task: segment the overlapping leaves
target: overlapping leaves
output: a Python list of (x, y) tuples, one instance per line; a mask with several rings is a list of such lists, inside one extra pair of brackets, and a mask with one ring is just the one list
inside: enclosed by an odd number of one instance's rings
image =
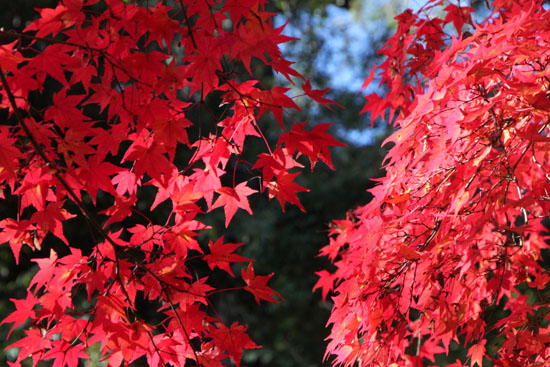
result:
[[(470, 18), (471, 8), (433, 1), (417, 13), (407, 11), (398, 17), (399, 29), (380, 52), (388, 57), (379, 67), (381, 80), (389, 88), (386, 98), (370, 94), (365, 109), (375, 117), (388, 108), (390, 122), (395, 114), (397, 130), (385, 141), (392, 144), (385, 161), (386, 174), (372, 191), (373, 200), (333, 226), (331, 243), (320, 252), (331, 259), (337, 267), (335, 273), (321, 272), (317, 286), (326, 294), (334, 290), (330, 341), (327, 353), (335, 355), (336, 364), (347, 366), (416, 366), (433, 364), (435, 354), (448, 353), (452, 341), (469, 348), (466, 359), (456, 361), (453, 366), (481, 366), (488, 359), (496, 366), (546, 366), (550, 355), (547, 320), (543, 320), (549, 298), (539, 295), (535, 304), (519, 291), (525, 288), (544, 290), (548, 283), (548, 270), (542, 266), (542, 250), (546, 249), (541, 222), (549, 213), (550, 170), (548, 102), (550, 59), (550, 13), (537, 1), (493, 1), (493, 14), (480, 24), (474, 25)], [(443, 9), (444, 18), (429, 16), (432, 7)], [(498, 322), (491, 319), (500, 307)]]

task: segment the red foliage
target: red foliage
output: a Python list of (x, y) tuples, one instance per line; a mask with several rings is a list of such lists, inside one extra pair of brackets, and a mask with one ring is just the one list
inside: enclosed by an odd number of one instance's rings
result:
[[(449, 353), (449, 343), (456, 341), (468, 348), (467, 359), (455, 362), (454, 366), (481, 366), (484, 359), (492, 360), (495, 366), (546, 366), (550, 357), (548, 318), (548, 297), (540, 293), (548, 285), (550, 271), (542, 265), (541, 250), (548, 248), (541, 233), (541, 222), (550, 212), (550, 129), (548, 92), (550, 87), (550, 12), (538, 1), (497, 1), (491, 15), (479, 24), (473, 25), (469, 14), (474, 10), (432, 1), (416, 14), (409, 10), (398, 17), (399, 29), (380, 52), (388, 58), (379, 66), (382, 82), (389, 88), (385, 98), (368, 96), (367, 110), (376, 116), (388, 107), (397, 116), (395, 123), (397, 130), (385, 141), (393, 143), (385, 162), (386, 174), (372, 191), (373, 200), (333, 226), (331, 241), (320, 253), (330, 258), (337, 269), (332, 273), (321, 271), (318, 286), (325, 294), (332, 289), (334, 305), (329, 322), (332, 326), (327, 354), (334, 354), (336, 365), (385, 366), (416, 366), (430, 364), (436, 353)], [(527, 287), (539, 292), (535, 305), (524, 293)], [(429, 10), (436, 5), (442, 11), (442, 18), (431, 17)]]
[[(22, 348), (14, 367), (30, 356), (34, 367), (42, 360), (53, 359), (55, 366), (76, 367), (92, 345), (99, 342), (102, 359), (115, 367), (145, 357), (149, 366), (206, 366), (240, 365), (243, 349), (259, 347), (246, 335), (246, 327), (237, 323), (225, 327), (210, 302), (210, 295), (221, 292), (189, 269), (189, 261), (201, 260), (211, 269), (219, 268), (234, 277), (230, 264), (251, 261), (233, 252), (242, 244), (224, 244), (222, 237), (202, 248), (197, 240), (200, 230), (207, 228), (196, 215), (223, 207), (227, 227), (239, 208), (252, 214), (248, 197), (265, 189), (284, 206), (287, 201), (303, 209), (296, 193), (307, 190), (294, 182), (302, 166), (294, 160), (301, 154), (309, 156), (312, 167), (319, 159), (331, 165), (329, 146), (341, 145), (326, 133), (326, 124), (307, 130), (304, 123), (285, 129), (288, 110), (299, 109), (284, 87), (264, 88), (254, 74), (258, 65), (268, 66), (290, 80), (290, 76), (302, 77), (305, 94), (325, 105), (336, 104), (324, 97), (325, 91), (312, 90), (310, 83), (289, 66), (293, 64), (283, 58), (277, 44), (292, 40), (272, 25), (272, 14), (264, 11), (264, 0), (230, 1), (176, 1), (173, 7), (160, 2), (150, 7), (119, 0), (62, 0), (55, 9), (39, 9), (40, 16), (21, 33), (0, 30), (0, 35), (11, 42), (0, 45), (0, 106), (9, 117), (0, 125), (0, 197), (18, 196), (18, 214), (0, 221), (0, 242), (9, 244), (17, 261), (23, 245), (38, 250), (48, 232), (65, 242), (71, 255), (59, 256), (53, 249), (49, 258), (34, 260), (40, 265), (24, 300), (13, 300), (17, 310), (2, 322), (18, 327), (27, 322), (26, 336), (11, 346)], [(280, 295), (266, 285), (271, 276), (256, 275), (251, 263), (242, 266), (239, 290), (249, 291), (257, 301), (279, 302)], [(66, 239), (62, 225), (73, 216), (83, 216), (92, 228), (95, 245), (89, 253), (83, 253)], [(246, 142), (252, 137), (262, 138), (266, 148), (256, 161), (246, 162), (261, 184), (253, 189), (253, 179), (235, 183), (235, 172)], [(261, 130), (266, 112), (272, 112), (284, 133), (275, 147), (270, 147)], [(138, 296), (155, 305), (163, 321), (150, 325), (135, 309)], [(161, 223), (143, 221), (147, 214), (165, 201), (171, 206)], [(154, 189), (154, 203), (138, 206), (144, 186)], [(83, 292), (90, 303), (82, 309), (74, 300)], [(219, 110), (211, 110), (206, 98), (223, 100)], [(99, 197), (110, 205), (102, 211), (94, 206)], [(221, 185), (225, 174), (234, 179), (231, 185)]]

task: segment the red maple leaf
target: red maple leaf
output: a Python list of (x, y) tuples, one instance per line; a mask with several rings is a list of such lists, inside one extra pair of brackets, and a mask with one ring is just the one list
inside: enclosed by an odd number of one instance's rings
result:
[(132, 215), (132, 207), (136, 202), (138, 198), (134, 195), (128, 197), (124, 196), (117, 196), (115, 199), (115, 204), (103, 211), (98, 213), (103, 214), (109, 216), (105, 224), (107, 226), (113, 223), (119, 222)]
[[(54, 123), (62, 129), (69, 127), (76, 123), (80, 123), (86, 119), (81, 108), (77, 107), (85, 96), (83, 95), (68, 95), (66, 89), (59, 92), (53, 94), (53, 100), (54, 104), (46, 110), (44, 117), (48, 120), (53, 120)], [(84, 146), (89, 149), (89, 146)]]
[(79, 363), (79, 358), (87, 358), (88, 356), (84, 350), (85, 344), (77, 344), (75, 345), (65, 340), (53, 340), (52, 343), (52, 348), (44, 355), (43, 359), (54, 359), (52, 367), (77, 367)]
[(330, 152), (328, 148), (330, 146), (344, 146), (346, 145), (339, 142), (326, 132), (331, 123), (323, 123), (315, 125), (311, 131), (304, 130), (307, 121), (293, 125), (291, 131), (280, 135), (279, 144), (285, 144), (291, 156), (296, 151), (307, 156), (311, 163), (312, 171), (318, 159), (320, 159), (327, 164), (330, 168), (334, 169), (332, 164)]
[(483, 357), (485, 354), (485, 346), (486, 340), (484, 339), (478, 343), (474, 345), (471, 346), (468, 352), (468, 356), (472, 357), (471, 358), (471, 366), (474, 367), (477, 363), (478, 367), (483, 367), (482, 360), (483, 362)]
[(166, 43), (168, 52), (170, 52), (174, 32), (180, 26), (179, 22), (172, 18), (167, 14), (173, 7), (166, 6), (161, 3), (158, 3), (149, 9), (150, 12), (143, 21), (149, 30), (149, 35), (147, 43), (152, 41), (156, 41), (158, 45), (162, 47), (163, 45), (162, 39), (164, 39)]
[(18, 41), (14, 41), (14, 42), (6, 44), (0, 45), (0, 63), (4, 72), (8, 71), (13, 72), (17, 70), (18, 65), (22, 62), (26, 60), (18, 51), (14, 50), (14, 45), (15, 47)]
[(282, 296), (266, 285), (269, 280), (273, 275), (273, 273), (269, 275), (265, 276), (259, 276), (255, 275), (254, 270), (250, 262), (246, 270), (243, 267), (241, 270), (241, 276), (247, 285), (243, 288), (253, 294), (257, 303), (260, 303), (260, 300), (263, 300), (274, 303), (279, 303), (283, 300)]
[(156, 116), (151, 125), (154, 132), (154, 139), (160, 144), (165, 145), (168, 151), (174, 151), (174, 153), (178, 143), (189, 144), (186, 128), (193, 124), (185, 118), (180, 118), (174, 119), (169, 116), (160, 116)]
[(325, 301), (328, 294), (333, 288), (334, 286), (334, 282), (336, 278), (335, 274), (330, 273), (326, 270), (322, 270), (314, 273), (319, 277), (319, 279), (316, 283), (313, 288), (313, 290), (319, 289), (320, 288), (322, 292), (322, 297), (323, 301)]
[(283, 171), (275, 176), (276, 180), (270, 181), (267, 185), (269, 192), (269, 197), (271, 200), (274, 196), (278, 200), (284, 213), (286, 202), (289, 202), (299, 207), (305, 213), (305, 209), (297, 197), (296, 193), (301, 192), (308, 192), (309, 190), (292, 181), (301, 173), (290, 173)]
[(227, 353), (233, 360), (236, 366), (239, 367), (240, 365), (243, 349), (255, 349), (261, 347), (254, 343), (246, 333), (247, 327), (234, 322), (230, 328), (221, 323), (216, 323), (217, 328), (212, 327), (210, 335), (214, 338), (217, 347), (227, 352)]
[(53, 36), (57, 35), (60, 31), (84, 20), (84, 15), (80, 10), (80, 8), (73, 6), (66, 6), (59, 3), (55, 9), (49, 8), (39, 9), (40, 17), (29, 25), (25, 30), (28, 31), (35, 30), (37, 31), (36, 35), (39, 37), (43, 37), (51, 34)]
[(43, 350), (48, 350), (52, 345), (52, 341), (48, 338), (44, 338), (42, 334), (42, 330), (38, 328), (32, 328), (25, 331), (25, 336), (9, 346), (11, 348), (21, 348), (20, 352), (17, 360), (13, 366), (21, 366), (20, 362), (28, 357), (38, 353), (43, 354)]
[(371, 126), (373, 126), (375, 121), (378, 116), (382, 115), (382, 118), (384, 118), (383, 114), (386, 108), (390, 106), (389, 102), (387, 100), (383, 99), (376, 93), (371, 93), (365, 97), (367, 100), (367, 102), (360, 113), (371, 112)]
[(32, 319), (36, 316), (36, 312), (34, 308), (38, 302), (37, 298), (35, 297), (33, 293), (29, 292), (28, 291), (26, 299), (9, 299), (15, 306), (16, 310), (6, 317), (0, 324), (9, 323), (14, 323), (7, 336), (8, 340), (10, 335), (13, 330), (21, 325), (25, 322), (30, 318)]
[(231, 262), (235, 262), (254, 261), (234, 253), (236, 249), (245, 243), (223, 243), (223, 235), (215, 242), (210, 241), (209, 244), (210, 254), (204, 256), (204, 260), (206, 261), (211, 270), (217, 267), (225, 271), (234, 277), (234, 275), (230, 267)]
[(68, 246), (68, 242), (63, 232), (63, 222), (71, 218), (75, 217), (75, 215), (62, 208), (65, 202), (61, 201), (56, 203), (49, 203), (44, 211), (37, 211), (32, 216), (30, 220), (36, 223), (39, 239), (43, 239), (48, 232), (51, 233), (60, 239)]
[(361, 91), (365, 90), (370, 84), (374, 78), (376, 69), (376, 65), (374, 62), (368, 77), (365, 80), (360, 90)]
[(220, 58), (222, 54), (221, 44), (209, 37), (204, 37), (198, 43), (196, 52), (190, 55), (185, 59), (192, 64), (186, 66), (186, 74), (199, 77), (193, 78), (190, 94), (191, 95), (199, 90), (203, 96), (208, 94), (212, 90), (218, 87), (219, 82), (218, 73), (222, 68), (220, 64)]
[(452, 22), (456, 29), (459, 35), (462, 33), (462, 29), (463, 25), (467, 22), (471, 22), (470, 14), (473, 10), (472, 8), (463, 6), (457, 6), (451, 3), (444, 9), (447, 13), (445, 20), (446, 23)]
[(36, 228), (27, 220), (16, 221), (11, 218), (6, 218), (0, 222), (0, 229), (3, 229), (0, 233), (0, 244), (7, 243), (8, 241), (16, 262), (18, 264), (20, 251), (22, 246), (26, 245), (34, 249), (34, 243), (32, 233)]
[(184, 223), (174, 226), (168, 231), (164, 233), (163, 238), (166, 242), (165, 246), (169, 249), (173, 249), (178, 257), (185, 258), (187, 255), (188, 250), (195, 250), (203, 254), (203, 252), (195, 237), (198, 236), (197, 230), (208, 228), (208, 227), (197, 221), (185, 221)]
[(141, 183), (141, 179), (137, 178), (135, 173), (129, 170), (122, 170), (116, 174), (111, 180), (112, 184), (116, 185), (116, 190), (117, 194), (121, 196), (127, 193), (132, 196), (136, 194), (138, 185)]
[(234, 189), (229, 187), (221, 187), (215, 191), (221, 195), (217, 199), (212, 207), (212, 209), (223, 207), (224, 209), (226, 219), (225, 223), (226, 228), (236, 212), (238, 208), (245, 209), (250, 215), (252, 212), (247, 197), (252, 194), (257, 192), (257, 191), (248, 187), (246, 182), (242, 182), (235, 187)]
[(23, 157), (23, 155), (15, 146), (16, 139), (10, 137), (8, 131), (5, 129), (0, 129), (0, 145), (3, 149), (0, 149), (0, 182), (5, 180), (12, 184), (13, 184), (14, 180), (17, 180), (17, 171), (19, 167), (19, 159)]
[(25, 208), (32, 205), (36, 210), (45, 210), (48, 201), (55, 201), (56, 199), (53, 191), (50, 187), (50, 183), (53, 177), (45, 167), (36, 168), (32, 167), (23, 178), (21, 186), (14, 191), (15, 194), (21, 194), (21, 211)]
[(289, 153), (287, 148), (283, 148), (279, 145), (273, 152), (272, 154), (263, 153), (258, 155), (258, 159), (252, 169), (262, 168), (263, 181), (267, 182), (271, 181), (273, 177), (283, 171), (287, 171), (292, 168), (298, 167), (299, 168), (305, 167), (293, 158), (291, 153)]
[(321, 90), (313, 90), (309, 81), (307, 81), (301, 85), (306, 95), (307, 95), (315, 101), (321, 104), (329, 109), (329, 110), (334, 111), (329, 105), (335, 105), (339, 107), (344, 108), (343, 106), (336, 102), (332, 100), (323, 97), (330, 88), (328, 88)]
[(162, 182), (166, 181), (168, 177), (174, 173), (176, 167), (168, 159), (165, 155), (166, 151), (164, 146), (160, 145), (151, 138), (148, 131), (144, 129), (139, 135), (134, 137), (134, 141), (128, 149), (123, 157), (122, 162), (129, 161), (135, 161), (134, 171), (138, 179), (140, 178), (146, 173), (152, 178), (156, 179)]
[[(117, 175), (112, 179), (109, 177), (119, 173), (121, 175), (129, 171), (127, 171), (111, 163), (101, 160), (99, 156), (94, 154), (87, 159), (87, 163), (79, 167), (75, 170), (75, 175), (79, 177), (85, 185), (94, 203), (99, 189), (114, 195), (116, 191), (112, 183), (120, 183), (117, 179)], [(119, 195), (122, 195), (126, 192), (123, 192)], [(135, 185), (135, 179), (133, 184)]]
[(263, 111), (270, 111), (274, 116), (282, 129), (284, 128), (283, 121), (283, 108), (294, 109), (301, 111), (300, 107), (293, 101), (294, 100), (285, 94), (290, 89), (279, 86), (275, 86), (270, 90), (258, 90), (251, 94), (252, 100), (259, 102), (260, 112), (259, 116), (265, 112)]
[(58, 260), (57, 253), (52, 249), (48, 258), (43, 258), (33, 259), (32, 261), (38, 264), (39, 268), (38, 272), (34, 276), (31, 281), (29, 285), (29, 289), (35, 285), (36, 285), (35, 292), (39, 291), (44, 285), (46, 285), (53, 276), (56, 271), (55, 266)]

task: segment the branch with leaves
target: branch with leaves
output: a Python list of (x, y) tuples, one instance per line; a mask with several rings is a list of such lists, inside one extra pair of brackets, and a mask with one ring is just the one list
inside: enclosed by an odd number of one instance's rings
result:
[[(309, 158), (312, 168), (319, 159), (331, 166), (329, 146), (342, 145), (325, 132), (329, 125), (318, 125), (307, 131), (304, 123), (296, 124), (290, 111), (300, 109), (282, 86), (267, 88), (260, 83), (253, 64), (263, 64), (291, 80), (291, 76), (303, 79), (304, 93), (325, 106), (335, 103), (323, 97), (326, 91), (314, 89), (282, 56), (278, 45), (293, 38), (282, 35), (283, 27), (273, 28), (272, 14), (265, 10), (262, 1), (226, 1), (216, 4), (206, 1), (155, 2), (154, 6), (118, 0), (61, 1), (54, 9), (39, 9), (39, 16), (22, 33), (0, 30), (0, 107), (8, 117), (0, 127), (0, 200), (18, 197), (17, 213), (0, 221), (0, 243), (9, 243), (17, 262), (23, 247), (38, 251), (49, 244), (45, 237), (50, 233), (67, 246), (65, 257), (51, 249), (49, 258), (34, 259), (40, 268), (29, 285), (27, 298), (13, 301), (17, 309), (1, 323), (13, 323), (12, 330), (25, 325), (25, 336), (11, 345), (21, 349), (13, 366), (19, 366), (29, 357), (34, 365), (53, 358), (55, 366), (77, 367), (80, 359), (87, 359), (91, 345), (99, 345), (102, 360), (110, 366), (127, 365), (141, 358), (151, 366), (240, 366), (243, 350), (259, 347), (246, 335), (246, 326), (234, 323), (227, 327), (210, 299), (216, 293), (245, 290), (258, 301), (280, 302), (283, 298), (267, 285), (271, 275), (257, 275), (251, 260), (235, 253), (242, 243), (226, 243), (223, 236), (202, 246), (198, 238), (208, 226), (205, 220), (214, 209), (223, 208), (226, 228), (239, 210), (253, 214), (248, 197), (265, 189), (284, 206), (287, 201), (303, 209), (296, 193), (307, 190), (294, 182), (303, 166), (296, 160), (302, 155)], [(91, 248), (77, 247), (65, 233), (68, 219), (81, 216), (90, 226)], [(247, 163), (252, 178), (235, 175), (243, 151), (254, 137), (263, 137), (266, 150)], [(217, 268), (235, 278), (231, 265), (246, 262), (240, 273), (241, 283), (231, 288), (216, 288), (209, 277)], [(272, 150), (261, 129), (270, 121), (270, 113), (281, 127), (279, 140)], [(144, 302), (158, 314), (153, 321), (140, 313), (139, 302)], [(154, 191), (152, 202), (143, 202), (144, 192)], [(196, 262), (209, 271), (198, 275)], [(250, 185), (258, 176), (258, 189)], [(207, 100), (218, 100), (218, 109)]]

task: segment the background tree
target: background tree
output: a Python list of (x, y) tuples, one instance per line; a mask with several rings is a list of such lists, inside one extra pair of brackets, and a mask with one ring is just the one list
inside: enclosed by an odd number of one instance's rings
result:
[[(315, 256), (326, 241), (326, 230), (332, 218), (345, 215), (348, 209), (358, 203), (366, 203), (371, 195), (364, 190), (370, 178), (379, 176), (382, 153), (379, 147), (380, 135), (384, 134), (387, 125), (382, 124), (380, 129), (371, 129), (368, 115), (358, 116), (364, 99), (358, 92), (368, 64), (372, 66), (372, 57), (367, 38), (364, 45), (353, 39), (353, 31), (370, 32), (363, 22), (353, 23), (354, 12), (334, 5), (323, 6), (316, 3), (299, 2), (280, 9), (288, 9), (283, 14), (281, 24), (289, 20), (284, 33), (302, 39), (284, 45), (283, 51), (318, 89), (330, 88), (326, 95), (343, 105), (345, 109), (320, 109), (316, 104), (304, 99), (297, 101), (302, 111), (298, 120), (307, 119), (312, 122), (333, 122), (330, 132), (348, 146), (341, 148), (331, 150), (335, 172), (324, 165), (318, 166), (313, 172), (307, 171), (300, 176), (300, 183), (312, 190), (300, 198), (308, 213), (290, 206), (282, 216), (276, 205), (259, 200), (254, 204), (255, 216), (233, 221), (227, 230), (247, 240), (242, 255), (256, 259), (256, 265), (275, 273), (272, 286), (286, 298), (284, 302), (259, 308), (234, 294), (224, 298), (227, 303), (225, 309), (235, 314), (246, 314), (250, 332), (263, 348), (246, 352), (244, 359), (251, 365), (320, 367), (326, 346), (324, 339), (327, 335), (326, 322), (331, 307), (322, 303), (318, 293), (312, 295), (311, 290), (317, 278), (314, 274), (327, 266), (326, 261)], [(329, 65), (337, 65), (349, 71), (349, 80), (359, 80), (359, 86), (349, 85), (327, 70)], [(348, 58), (360, 64), (354, 69), (338, 63)], [(380, 18), (377, 24), (378, 29), (390, 28), (392, 24)]]
[(381, 51), (387, 58), (367, 80), (368, 84), (377, 72), (388, 88), (388, 94), (383, 98), (375, 94), (368, 95), (365, 110), (376, 116), (389, 108), (398, 128), (385, 142), (393, 144), (385, 159), (386, 174), (371, 191), (374, 200), (333, 224), (331, 242), (320, 251), (337, 266), (334, 272), (322, 272), (317, 286), (326, 294), (332, 290), (334, 305), (330, 318), (331, 334), (327, 352), (335, 356), (335, 364), (347, 366), (416, 366), (444, 362), (437, 354), (448, 354), (452, 347), (463, 351), (455, 361), (444, 363), (450, 366), (540, 366), (548, 364), (548, 281), (547, 250), (542, 222), (548, 215), (549, 166), (548, 67), (550, 60), (548, 25), (550, 14), (540, 1), (498, 1), (492, 1), (489, 17), (476, 25), (471, 19), (474, 8), (433, 1), (415, 13), (409, 10), (400, 15), (398, 29)]

